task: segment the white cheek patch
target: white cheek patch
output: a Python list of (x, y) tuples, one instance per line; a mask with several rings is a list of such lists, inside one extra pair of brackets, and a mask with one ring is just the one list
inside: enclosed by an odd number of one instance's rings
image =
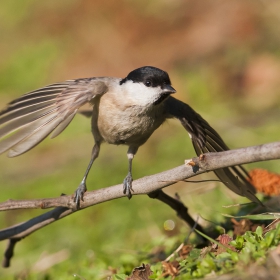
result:
[(134, 105), (146, 106), (151, 105), (160, 97), (162, 91), (160, 87), (156, 87), (156, 88), (152, 87), (148, 87), (146, 86), (142, 83), (134, 83), (131, 81), (127, 81), (122, 85), (126, 95), (127, 99)]

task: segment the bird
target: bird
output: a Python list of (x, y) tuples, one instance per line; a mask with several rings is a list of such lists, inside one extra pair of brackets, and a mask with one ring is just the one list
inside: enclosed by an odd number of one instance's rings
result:
[[(162, 125), (166, 120), (175, 118), (179, 121), (190, 136), (196, 154), (200, 155), (204, 153), (225, 151), (229, 149), (217, 132), (193, 109), (187, 104), (171, 96), (177, 92), (172, 85), (170, 78), (167, 72), (152, 66), (144, 66), (131, 71), (125, 78), (107, 77), (95, 77), (67, 80), (63, 82), (55, 83), (27, 93), (9, 103), (0, 113), (0, 154), (8, 152), (8, 157), (18, 156), (33, 148), (48, 136), (55, 138), (67, 127), (83, 105), (89, 104), (91, 109), (85, 115), (91, 115), (91, 129), (94, 140), (90, 161), (79, 185), (74, 194), (74, 202), (78, 208), (87, 189), (86, 181), (93, 163), (99, 154), (101, 144), (105, 142), (114, 145), (128, 145), (127, 155), (128, 161), (128, 172), (123, 181), (123, 193), (130, 199), (132, 195), (132, 161), (140, 146), (144, 145), (154, 131)], [(213, 171), (217, 176), (227, 187), (240, 196), (244, 196), (254, 202), (259, 203), (254, 186), (247, 180), (248, 174), (242, 166), (234, 166)]]

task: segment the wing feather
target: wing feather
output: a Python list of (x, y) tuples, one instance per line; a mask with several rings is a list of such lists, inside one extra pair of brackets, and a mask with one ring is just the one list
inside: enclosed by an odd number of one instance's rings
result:
[(74, 112), (61, 122), (59, 124), (55, 129), (51, 135), (51, 139), (57, 137), (70, 123), (74, 117), (76, 113), (76, 111)]
[[(209, 152), (219, 152), (229, 150), (229, 149), (217, 132), (198, 114), (188, 105), (170, 96), (166, 103), (166, 108), (168, 113), (173, 117), (177, 118), (188, 132), (197, 155)], [(230, 189), (234, 192), (249, 199), (254, 202), (261, 204), (258, 198), (254, 195), (256, 191), (254, 187), (247, 179), (249, 176), (245, 169), (241, 166), (235, 166), (226, 168), (220, 169), (214, 171), (217, 177)]]
[(26, 152), (38, 144), (48, 136), (54, 128), (58, 127), (57, 126), (61, 121), (60, 119), (55, 116), (53, 116), (46, 121), (40, 126), (36, 128), (37, 129), (32, 128), (32, 132), (30, 133), (10, 149), (8, 155), (10, 157), (14, 157)]
[(1, 153), (5, 152), (13, 147), (26, 138), (39, 128), (49, 121), (50, 120), (54, 118), (55, 116), (53, 113), (52, 115), (48, 115), (44, 118), (41, 118), (36, 121), (35, 124), (32, 122), (25, 124), (21, 129), (17, 130), (11, 135), (8, 136), (8, 137), (1, 140), (0, 145), (0, 153)]
[(74, 117), (78, 109), (85, 104), (94, 102), (96, 96), (100, 96), (108, 91), (108, 78), (103, 78), (90, 78), (65, 81), (67, 82), (53, 84), (30, 92), (9, 103), (5, 109), (0, 112), (0, 154), (9, 150), (8, 156), (11, 157), (17, 156), (29, 150), (37, 145), (51, 133), (53, 138), (60, 134), (69, 124)]

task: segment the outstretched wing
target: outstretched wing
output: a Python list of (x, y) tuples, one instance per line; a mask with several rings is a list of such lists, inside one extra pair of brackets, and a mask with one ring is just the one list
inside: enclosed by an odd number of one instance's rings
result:
[[(166, 102), (168, 112), (173, 117), (177, 118), (188, 132), (190, 136), (197, 155), (209, 152), (219, 152), (229, 150), (229, 149), (217, 132), (197, 113), (188, 105), (170, 96)], [(220, 169), (214, 171), (218, 178), (231, 190), (239, 195), (244, 196), (256, 203), (261, 203), (255, 195), (255, 189), (246, 178), (249, 176), (245, 169), (241, 166), (235, 166), (226, 168)]]
[(26, 94), (11, 102), (7, 106), (4, 110), (0, 112), (0, 154), (9, 150), (8, 156), (11, 157), (17, 156), (29, 150), (35, 146), (48, 136), (52, 132), (52, 138), (60, 134), (68, 125), (74, 117), (79, 108), (88, 102), (93, 103), (96, 96), (104, 94), (108, 88), (107, 86), (108, 78), (89, 78), (85, 79), (71, 80), (60, 83), (53, 84)]

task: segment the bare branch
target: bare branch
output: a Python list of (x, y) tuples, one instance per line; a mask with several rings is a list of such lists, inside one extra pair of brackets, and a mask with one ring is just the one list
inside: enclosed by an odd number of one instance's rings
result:
[(249, 147), (222, 152), (214, 153), (208, 153), (203, 155), (198, 158), (194, 158), (193, 161), (198, 167), (200, 170), (213, 170), (222, 168), (227, 167), (249, 163), (264, 161), (271, 160), (280, 159), (280, 142), (273, 142), (275, 143), (264, 144), (262, 145)]
[[(202, 173), (221, 168), (255, 162), (269, 160), (280, 159), (280, 142), (273, 143), (216, 153), (208, 153), (190, 160), (186, 161), (187, 164), (150, 176), (144, 177), (133, 182), (134, 195), (144, 194), (148, 194), (159, 190), (175, 183)], [(77, 210), (72, 195), (64, 195), (56, 198), (29, 200), (9, 200), (0, 204), (0, 211), (19, 209), (40, 208), (44, 209), (57, 207), (50, 211), (25, 222), (0, 231), (0, 240), (10, 239), (10, 243), (6, 251), (5, 265), (9, 264), (10, 259), (12, 255), (13, 249), (16, 242), (37, 230), (45, 226), (77, 211), (99, 203), (119, 198), (124, 197), (122, 184), (113, 186), (93, 191), (88, 191), (84, 196), (84, 200), (80, 204), (80, 209)], [(171, 204), (164, 201), (174, 209), (179, 209), (170, 205), (175, 202), (171, 199)]]
[[(208, 153), (190, 160), (186, 160), (186, 164), (154, 175), (144, 177), (133, 182), (134, 195), (147, 194), (171, 185), (175, 183), (200, 174), (222, 168), (237, 165), (261, 161), (280, 159), (280, 142), (276, 142), (262, 145), (238, 149), (215, 153)], [(9, 200), (0, 204), (0, 211), (3, 211), (17, 209), (24, 209), (39, 208), (44, 209), (58, 207), (64, 207), (72, 209), (72, 211), (76, 211), (72, 195), (65, 195), (55, 198), (28, 200)], [(123, 193), (122, 184), (92, 191), (87, 191), (84, 196), (84, 201), (81, 201), (80, 210), (90, 206), (126, 196)], [(191, 161), (195, 164), (190, 164)]]

